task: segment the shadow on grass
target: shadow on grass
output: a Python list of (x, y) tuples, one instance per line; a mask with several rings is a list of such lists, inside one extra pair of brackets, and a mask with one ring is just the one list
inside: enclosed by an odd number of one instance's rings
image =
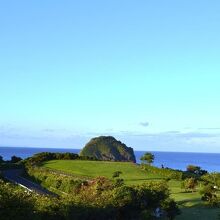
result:
[(197, 205), (199, 206), (187, 207), (181, 207), (181, 215), (180, 215), (175, 219), (180, 220), (193, 220), (197, 219), (202, 220), (217, 220), (220, 218), (218, 217), (220, 213), (219, 210), (219, 208), (206, 206), (204, 205)]
[(203, 203), (201, 199), (200, 198), (196, 198), (194, 199), (185, 199), (181, 201), (178, 202), (179, 205), (184, 206), (184, 204), (189, 203), (189, 202), (193, 204), (189, 207), (195, 207), (203, 205), (202, 203)]

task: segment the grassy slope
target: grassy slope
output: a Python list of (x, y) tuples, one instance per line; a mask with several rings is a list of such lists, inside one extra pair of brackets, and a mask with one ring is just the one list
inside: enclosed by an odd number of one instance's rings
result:
[[(137, 165), (131, 163), (119, 162), (110, 162), (96, 161), (60, 160), (55, 161), (51, 161), (47, 162), (42, 166), (52, 169), (59, 170), (72, 174), (82, 176), (94, 177), (99, 176), (105, 176), (111, 179), (113, 172), (118, 171), (122, 171), (122, 175), (120, 177), (124, 179), (126, 184), (132, 185), (133, 184), (140, 184), (148, 180), (160, 180), (164, 178), (158, 175), (152, 174), (140, 169)], [(182, 213), (176, 220), (193, 220), (199, 218), (199, 220), (216, 220), (219, 212), (218, 209), (214, 208), (205, 207), (200, 198), (202, 197), (198, 194), (199, 189), (198, 187), (197, 192), (193, 193), (185, 193), (180, 189), (181, 181), (170, 180), (169, 184), (171, 191), (171, 196), (179, 203), (181, 207)]]
[(120, 171), (123, 173), (120, 177), (124, 179), (126, 184), (132, 185), (133, 184), (143, 183), (145, 181), (150, 179), (154, 180), (157, 179), (161, 180), (161, 176), (157, 176), (154, 174), (147, 174), (146, 171), (139, 169), (135, 164), (127, 162), (113, 162), (91, 161), (84, 161), (74, 160), (70, 161), (66, 160), (57, 160), (53, 161), (45, 162), (44, 167), (64, 171), (75, 175), (92, 177), (101, 176), (105, 176), (109, 178), (111, 178), (113, 173), (116, 171)]

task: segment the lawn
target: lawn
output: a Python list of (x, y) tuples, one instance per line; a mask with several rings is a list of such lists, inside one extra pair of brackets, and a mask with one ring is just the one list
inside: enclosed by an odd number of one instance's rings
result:
[(59, 170), (63, 171), (67, 173), (85, 177), (91, 177), (104, 176), (110, 178), (112, 178), (112, 174), (116, 171), (121, 171), (122, 173), (119, 178), (123, 178), (126, 184), (130, 185), (135, 184), (139, 184), (149, 180), (161, 180), (162, 178), (161, 176), (149, 173), (143, 170), (141, 170), (139, 166), (135, 164), (127, 162), (111, 162), (95, 161), (65, 160), (53, 160), (47, 162), (43, 164), (44, 167), (52, 169)]
[[(158, 175), (150, 173), (141, 169), (138, 165), (132, 163), (124, 162), (114, 162), (92, 161), (68, 160), (54, 160), (43, 163), (43, 167), (47, 168), (62, 171), (76, 176), (91, 177), (104, 176), (110, 178), (115, 171), (121, 171), (122, 173), (120, 177), (124, 179), (126, 184), (130, 185), (135, 184), (140, 184), (147, 181), (152, 180), (163, 180), (163, 176)], [(176, 180), (170, 180), (169, 184), (171, 195), (180, 206), (182, 213), (181, 215), (177, 217), (177, 220), (218, 220), (219, 210), (218, 208), (210, 208), (204, 205), (204, 204), (201, 200), (201, 195), (198, 193), (201, 188), (197, 188), (196, 192), (192, 193), (185, 193), (181, 188), (181, 182)]]
[(205, 205), (201, 200), (201, 196), (199, 192), (202, 188), (202, 187), (199, 183), (199, 185), (196, 190), (196, 192), (190, 193), (184, 192), (184, 191), (181, 187), (181, 181), (172, 180), (169, 182), (169, 186), (171, 191), (171, 197), (175, 199), (176, 203), (177, 201), (182, 211), (182, 214), (175, 219), (180, 220), (198, 220), (196, 219), (203, 220), (216, 220), (220, 219), (218, 216), (220, 213), (218, 208), (211, 208)]

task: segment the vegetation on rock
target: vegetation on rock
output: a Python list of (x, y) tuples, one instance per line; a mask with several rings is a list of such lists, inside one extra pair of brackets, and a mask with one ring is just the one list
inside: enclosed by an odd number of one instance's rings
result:
[(136, 161), (133, 149), (130, 147), (128, 147), (124, 144), (119, 141), (117, 141), (114, 137), (108, 136), (99, 136), (101, 137), (94, 138), (90, 140), (82, 150), (80, 153), (80, 156), (85, 156), (94, 157), (98, 159), (99, 160), (120, 161), (127, 161), (136, 162)]

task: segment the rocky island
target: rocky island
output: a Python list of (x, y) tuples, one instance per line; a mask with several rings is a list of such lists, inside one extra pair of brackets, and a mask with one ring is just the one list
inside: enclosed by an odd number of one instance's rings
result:
[(85, 156), (94, 157), (98, 159), (99, 160), (120, 161), (127, 162), (133, 162), (135, 163), (136, 161), (133, 149), (134, 148), (128, 147), (123, 143), (115, 139), (114, 137), (110, 136), (101, 136), (92, 139), (87, 143), (80, 153), (80, 156)]

